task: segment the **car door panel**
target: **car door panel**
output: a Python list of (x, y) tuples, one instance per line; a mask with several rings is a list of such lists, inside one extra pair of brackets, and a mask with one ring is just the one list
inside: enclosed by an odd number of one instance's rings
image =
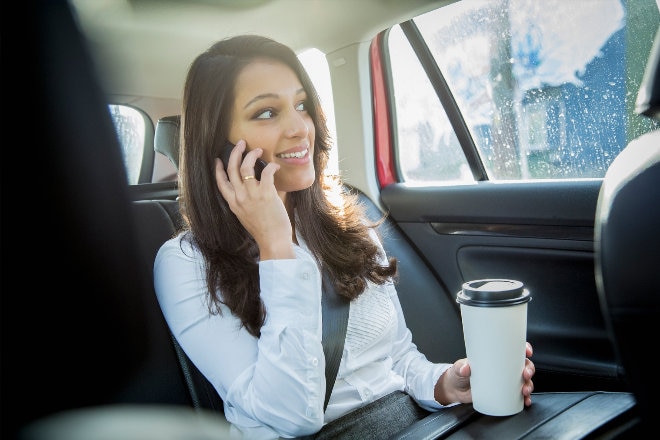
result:
[[(453, 322), (455, 332), (462, 334), (459, 309), (454, 299), (463, 282), (471, 279), (490, 278), (511, 278), (523, 281), (530, 290), (533, 298), (528, 307), (528, 338), (535, 350), (533, 359), (537, 368), (536, 384), (539, 390), (577, 389), (588, 385), (603, 389), (619, 389), (621, 385), (617, 362), (600, 309), (594, 274), (593, 225), (600, 180), (592, 180), (510, 183), (480, 182), (472, 185), (421, 187), (393, 184), (381, 189), (381, 201), (391, 218), (446, 290), (433, 292), (420, 291), (420, 295), (444, 295), (441, 309), (439, 300), (435, 298), (433, 311), (424, 310), (426, 323), (416, 323), (424, 333), (432, 333), (437, 322)], [(454, 354), (437, 342), (423, 347), (431, 359), (453, 360)], [(429, 316), (437, 317), (428, 323)], [(418, 321), (413, 317), (407, 321)]]

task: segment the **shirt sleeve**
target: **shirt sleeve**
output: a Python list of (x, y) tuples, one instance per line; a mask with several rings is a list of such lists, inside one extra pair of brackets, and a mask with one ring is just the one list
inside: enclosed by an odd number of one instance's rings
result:
[(240, 321), (223, 305), (220, 316), (209, 314), (203, 259), (200, 252), (179, 237), (166, 242), (158, 252), (154, 267), (154, 280), (157, 297), (169, 327), (188, 356), (202, 373), (214, 386), (223, 400), (226, 419), (242, 429), (270, 429), (284, 438), (309, 434), (317, 431), (323, 426), (323, 405), (325, 389), (325, 364), (322, 345), (321, 304), (321, 277), (318, 267), (309, 254), (297, 247), (295, 259), (263, 261), (259, 263), (261, 295), (265, 305), (267, 316), (259, 338), (252, 337), (241, 325)]
[[(405, 387), (404, 391), (414, 398), (421, 407), (432, 412), (445, 407), (435, 400), (434, 393), (435, 385), (440, 377), (453, 364), (441, 363), (431, 363), (424, 354), (419, 351), (416, 345), (412, 341), (412, 334), (407, 326), (404, 314), (395, 287), (392, 282), (387, 288), (397, 316), (397, 326), (392, 347), (393, 370), (404, 378)], [(372, 237), (381, 248), (382, 262), (386, 263), (386, 255), (379, 238), (372, 229)]]
[(443, 373), (450, 368), (451, 364), (440, 363), (436, 364), (429, 361), (424, 354), (419, 351), (417, 347), (412, 341), (412, 335), (405, 322), (405, 318), (396, 292), (392, 286), (393, 295), (391, 297), (396, 310), (398, 325), (392, 351), (393, 369), (403, 377), (405, 382), (405, 391), (413, 397), (421, 407), (430, 411), (434, 411), (444, 406), (435, 400), (434, 393), (435, 384)]

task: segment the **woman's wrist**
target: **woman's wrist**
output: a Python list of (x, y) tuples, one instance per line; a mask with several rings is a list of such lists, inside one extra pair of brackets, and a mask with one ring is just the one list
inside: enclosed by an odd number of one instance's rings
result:
[(277, 259), (296, 259), (293, 243), (290, 241), (281, 244), (271, 243), (267, 246), (262, 247), (262, 246), (259, 247), (260, 253), (260, 260), (263, 261)]

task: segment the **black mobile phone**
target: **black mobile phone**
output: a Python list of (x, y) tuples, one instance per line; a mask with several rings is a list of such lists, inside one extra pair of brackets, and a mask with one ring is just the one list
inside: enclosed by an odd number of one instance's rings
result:
[[(227, 172), (227, 166), (231, 152), (235, 145), (228, 140), (223, 147), (219, 156), (222, 161), (224, 168), (225, 172)], [(254, 168), (255, 176), (256, 180), (260, 180), (263, 169), (267, 166), (267, 162), (260, 158), (257, 158)], [(242, 155), (243, 160), (247, 153), (247, 149)]]

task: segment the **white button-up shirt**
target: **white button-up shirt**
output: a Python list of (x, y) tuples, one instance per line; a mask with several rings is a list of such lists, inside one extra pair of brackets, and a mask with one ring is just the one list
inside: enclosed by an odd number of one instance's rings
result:
[(323, 409), (325, 390), (325, 361), (322, 344), (321, 272), (301, 237), (295, 249), (296, 259), (260, 261), (259, 266), (261, 297), (265, 305), (267, 317), (259, 338), (250, 335), (228, 308), (222, 306), (222, 315), (210, 315), (207, 305), (207, 290), (202, 254), (179, 236), (166, 242), (159, 250), (154, 265), (155, 288), (160, 305), (170, 329), (189, 358), (214, 386), (224, 402), (225, 417), (232, 425), (233, 434), (247, 438), (270, 439), (302, 436), (317, 432), (324, 424), (396, 390), (406, 391), (423, 407), (432, 411), (443, 407), (434, 400), (434, 386), (440, 376), (450, 365), (430, 363), (413, 343), (393, 284), (377, 285), (369, 282), (367, 290), (351, 302), (345, 345), (336, 380), (325, 415)]

